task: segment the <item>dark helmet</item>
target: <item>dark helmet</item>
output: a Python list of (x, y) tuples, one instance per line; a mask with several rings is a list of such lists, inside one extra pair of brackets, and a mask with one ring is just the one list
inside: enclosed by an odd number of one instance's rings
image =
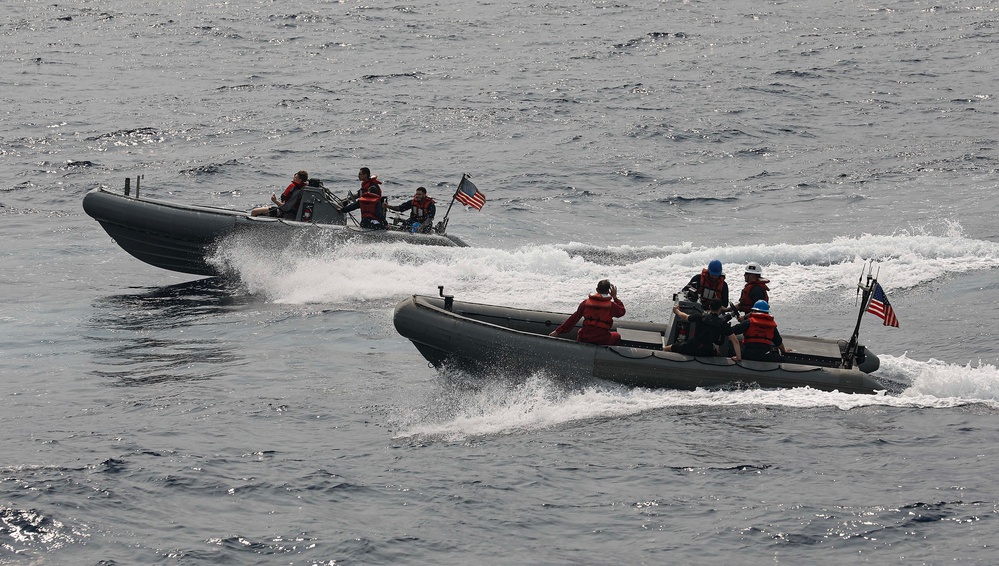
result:
[(709, 275), (716, 276), (721, 276), (723, 271), (722, 264), (719, 260), (715, 259), (710, 261), (708, 265), (708, 271)]

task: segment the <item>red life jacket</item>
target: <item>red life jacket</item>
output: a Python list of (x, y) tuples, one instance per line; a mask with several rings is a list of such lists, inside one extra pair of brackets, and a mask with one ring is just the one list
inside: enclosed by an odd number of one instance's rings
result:
[(361, 213), (363, 219), (376, 220), (381, 222), (382, 220), (378, 213), (378, 206), (381, 200), (380, 196), (370, 191), (362, 194), (359, 199), (359, 206)]
[(763, 289), (764, 295), (762, 300), (769, 302), (769, 296), (768, 294), (769, 288), (766, 284), (770, 280), (758, 279), (757, 280), (746, 284), (740, 297), (739, 308), (742, 312), (749, 312), (752, 308), (755, 302), (750, 296), (751, 292), (754, 287), (759, 287)]
[(293, 191), (297, 188), (303, 188), (306, 184), (305, 182), (301, 182), (296, 180), (289, 184), (282, 194), (281, 197), (282, 202), (287, 202)]
[(697, 291), (702, 304), (706, 304), (712, 299), (722, 299), (725, 283), (725, 275), (723, 274), (716, 277), (714, 282), (710, 281), (709, 273), (706, 268), (702, 270)]
[(744, 335), (743, 344), (763, 344), (768, 346), (772, 346), (776, 328), (777, 327), (773, 317), (768, 314), (757, 312), (751, 312), (748, 318), (750, 323)]
[(361, 185), (361, 190), (362, 194), (367, 190), (371, 190), (381, 196), (381, 190), (380, 185), (383, 183), (375, 177), (370, 177), (367, 181), (363, 181)]
[(282, 194), (280, 198), (282, 204), (277, 207), (282, 213), (282, 215), (290, 218), (296, 215), (303, 196), (303, 190), (306, 185), (305, 182), (292, 181)]
[(602, 295), (598, 293), (593, 293), (585, 301), (583, 312), (584, 321), (583, 326), (590, 326), (606, 330), (610, 330), (613, 324), (613, 318), (611, 315), (611, 297)]
[(411, 219), (422, 223), (428, 216), (429, 206), (435, 202), (432, 198), (425, 196), (422, 201), (417, 201), (415, 195), (412, 201), (411, 215)]

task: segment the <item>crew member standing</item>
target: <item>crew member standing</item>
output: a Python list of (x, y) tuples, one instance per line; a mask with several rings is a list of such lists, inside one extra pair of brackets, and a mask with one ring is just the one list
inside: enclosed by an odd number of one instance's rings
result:
[(729, 291), (722, 268), (722, 263), (714, 258), (700, 274), (694, 276), (682, 291), (686, 296), (688, 300), (698, 302), (707, 310), (712, 299), (720, 299), (724, 305), (729, 305)]
[(380, 185), (383, 183), (375, 177), (371, 175), (369, 167), (363, 167), (359, 169), (358, 178), (361, 183), (359, 194), (363, 194), (366, 190), (370, 190), (373, 186), (376, 190), (372, 191), (381, 196), (381, 190)]
[[(746, 282), (741, 294), (739, 303), (737, 308), (742, 313), (746, 314), (750, 313), (754, 304), (758, 301), (765, 301), (769, 303), (768, 286), (769, 280), (762, 278), (762, 270), (759, 264), (754, 262), (750, 262), (745, 269), (744, 277)], [(740, 321), (744, 317), (740, 315)]]
[(340, 212), (345, 214), (355, 210), (360, 209), (362, 217), (359, 225), (364, 228), (383, 229), (387, 228), (385, 217), (382, 198), (380, 194), (380, 190), (376, 185), (371, 185), (361, 193), (360, 197), (355, 201), (346, 205), (339, 209)]

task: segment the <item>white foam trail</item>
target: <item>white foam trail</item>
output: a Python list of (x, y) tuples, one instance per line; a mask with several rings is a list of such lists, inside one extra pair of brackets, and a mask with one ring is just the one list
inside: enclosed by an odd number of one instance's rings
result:
[[(761, 262), (771, 283), (771, 300), (788, 305), (819, 293), (828, 300), (851, 301), (855, 294), (855, 283), (866, 259), (876, 258), (883, 283), (890, 291), (914, 287), (950, 274), (999, 268), (999, 243), (965, 239), (952, 225), (945, 237), (922, 234), (866, 235), (814, 244), (745, 245), (696, 249), (688, 246), (594, 248), (580, 244), (526, 246), (511, 250), (483, 248), (446, 248), (400, 244), (348, 244), (323, 251), (303, 251), (294, 244), (280, 250), (262, 250), (254, 242), (230, 242), (222, 259), (236, 271), (251, 292), (263, 295), (276, 302), (296, 304), (319, 303), (353, 309), (370, 300), (378, 309), (413, 293), (436, 294), (439, 284), (461, 299), (552, 310), (571, 310), (599, 279), (609, 278), (617, 285), (629, 309), (629, 317), (642, 319), (659, 317), (675, 292), (713, 258), (720, 258), (733, 275), (748, 261)], [(742, 277), (732, 275), (736, 290)]]
[(903, 357), (884, 356), (881, 372), (913, 379), (914, 385), (900, 395), (868, 395), (827, 392), (806, 388), (774, 390), (709, 391), (705, 390), (685, 391), (629, 388), (608, 383), (571, 391), (539, 374), (518, 383), (514, 378), (485, 380), (479, 389), (434, 391), (428, 401), (420, 403), (421, 409), (399, 415), (397, 438), (425, 438), (458, 441), (471, 437), (505, 434), (515, 434), (554, 427), (576, 421), (634, 415), (649, 411), (682, 407), (776, 406), (802, 409), (832, 407), (845, 411), (872, 406), (933, 409), (944, 409), (978, 403), (999, 411), (999, 370), (992, 365), (961, 366), (933, 361), (920, 362)]
[(943, 403), (950, 399), (956, 402), (969, 402), (980, 401), (999, 406), (999, 369), (994, 365), (982, 363), (962, 365), (951, 364), (933, 359), (926, 362), (921, 362), (902, 357), (882, 356), (882, 371), (907, 374), (914, 384), (903, 393), (903, 397), (924, 399), (931, 398)]

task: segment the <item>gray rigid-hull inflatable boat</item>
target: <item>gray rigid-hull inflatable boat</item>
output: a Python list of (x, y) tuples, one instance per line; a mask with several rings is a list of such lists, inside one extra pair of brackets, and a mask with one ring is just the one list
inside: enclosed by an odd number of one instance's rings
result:
[(168, 270), (191, 274), (209, 276), (226, 275), (207, 260), (220, 240), (232, 234), (250, 234), (266, 242), (273, 242), (301, 233), (312, 239), (335, 244), (356, 239), (374, 242), (402, 242), (424, 245), (468, 247), (460, 238), (446, 234), (446, 218), (435, 227), (432, 233), (411, 233), (396, 225), (380, 231), (347, 224), (350, 216), (340, 213), (338, 207), (344, 202), (319, 184), (305, 188), (294, 218), (253, 217), (247, 212), (214, 207), (180, 204), (138, 196), (138, 181), (135, 195), (130, 195), (130, 183), (126, 182), (124, 194), (115, 193), (101, 188), (90, 190), (83, 199), (83, 207), (125, 251), (145, 263)]
[[(439, 297), (415, 295), (400, 302), (395, 309), (394, 322), (397, 331), (412, 342), (424, 357), (434, 366), (451, 365), (470, 371), (499, 370), (526, 373), (541, 371), (556, 377), (570, 379), (591, 376), (631, 386), (692, 390), (696, 388), (732, 388), (754, 386), (765, 388), (811, 387), (818, 390), (873, 394), (880, 391), (899, 392), (906, 385), (869, 375), (880, 365), (878, 357), (862, 346), (851, 348), (851, 342), (807, 337), (783, 335), (784, 344), (792, 350), (781, 363), (744, 360), (737, 362), (728, 357), (696, 357), (663, 351), (663, 345), (672, 343), (691, 329), (672, 312), (666, 324), (616, 319), (614, 329), (623, 336), (620, 345), (606, 346), (575, 342), (575, 334), (580, 325), (565, 337), (552, 337), (548, 334), (567, 319), (569, 314), (538, 311), (458, 301), (444, 294)], [(689, 314), (700, 310), (700, 305), (686, 301), (677, 301), (682, 310)]]

